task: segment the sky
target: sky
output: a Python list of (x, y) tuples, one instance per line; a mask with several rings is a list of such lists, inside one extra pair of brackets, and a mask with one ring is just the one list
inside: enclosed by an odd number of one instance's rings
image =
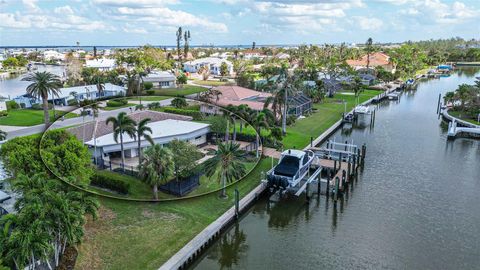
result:
[(363, 43), (371, 36), (375, 42), (400, 42), (410, 40), (419, 40), (456, 37), (480, 39), (480, 0), (299, 0), (295, 1), (291, 0), (177, 0), (0, 0), (0, 46), (22, 46), (75, 45), (77, 41), (82, 45), (102, 45), (133, 46), (149, 44), (154, 45), (176, 45), (175, 31), (180, 26), (191, 31), (191, 45), (247, 45), (255, 42), (259, 45), (290, 44)]

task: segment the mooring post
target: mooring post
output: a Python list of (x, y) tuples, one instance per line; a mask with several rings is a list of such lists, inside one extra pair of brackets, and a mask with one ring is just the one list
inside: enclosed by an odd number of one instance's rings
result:
[(306, 200), (308, 204), (309, 202), (309, 198), (310, 200), (309, 195), (309, 183), (307, 183), (306, 186), (305, 195), (306, 193)]
[(344, 150), (347, 151), (348, 142), (346, 139), (345, 144)]
[(346, 178), (346, 171), (344, 170), (342, 170), (342, 177), (341, 182), (342, 180), (341, 184), (342, 182), (342, 190), (345, 190)]
[(326, 194), (327, 198), (330, 194), (329, 195), (330, 183), (330, 178), (331, 180), (330, 172), (328, 172), (327, 175), (327, 179)]
[(310, 147), (313, 147), (313, 137), (311, 137), (310, 140)]
[(342, 159), (342, 153), (340, 153), (339, 156), (339, 169), (338, 167), (339, 171), (341, 169)]
[(362, 167), (364, 167), (364, 161), (366, 153), (366, 146), (364, 143), (362, 146), (362, 155), (361, 159)]
[(357, 152), (357, 158), (356, 156), (357, 160), (357, 164), (359, 167), (360, 163), (361, 151), (358, 147)]
[(333, 169), (334, 173), (335, 173), (337, 165), (337, 160), (334, 160), (334, 168)]
[(317, 178), (318, 182), (317, 197), (319, 197), (321, 192), (321, 172), (318, 176), (318, 180)]
[(334, 201), (336, 202), (338, 198), (339, 189), (340, 181), (339, 177), (337, 176), (335, 179), (335, 186)]
[(441, 93), (439, 93), (437, 105), (437, 114), (441, 113), (440, 112), (440, 107), (441, 97)]
[(327, 140), (326, 148), (329, 149), (330, 141), (331, 140)]
[(349, 183), (351, 179), (350, 180), (351, 176), (351, 156), (348, 157), (347, 174), (347, 182)]
[(235, 215), (238, 220), (239, 214), (239, 192), (237, 188), (234, 190), (235, 196)]

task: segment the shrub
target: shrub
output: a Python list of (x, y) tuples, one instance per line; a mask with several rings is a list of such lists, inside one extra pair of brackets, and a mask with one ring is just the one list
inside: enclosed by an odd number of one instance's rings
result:
[(160, 102), (154, 102), (150, 103), (147, 105), (148, 109), (154, 109), (159, 108), (161, 107)]
[(67, 101), (67, 104), (70, 106), (77, 106), (78, 104), (78, 100), (74, 99), (71, 99)]
[(154, 95), (155, 94), (155, 90), (148, 90), (146, 91), (147, 95)]
[(151, 82), (144, 82), (143, 87), (144, 85), (144, 89), (148, 91), (149, 90), (153, 88), (153, 83)]
[(125, 105), (129, 104), (128, 103), (128, 100), (124, 98), (120, 99), (111, 100), (107, 101), (107, 107), (119, 107)]
[(189, 110), (180, 109), (174, 108), (166, 108), (165, 107), (164, 112), (169, 113), (178, 114), (183, 115), (190, 116), (195, 120), (202, 120), (202, 115), (199, 111)]
[(295, 123), (297, 118), (295, 115), (291, 115), (287, 117), (287, 122), (286, 120), (287, 125), (291, 125)]
[(18, 109), (20, 107), (19, 104), (12, 100), (10, 101), (6, 101), (7, 110), (14, 109)]
[(185, 107), (189, 105), (188, 104), (186, 100), (184, 99), (186, 98), (179, 97), (175, 97), (171, 102), (172, 105), (176, 108), (180, 109)]
[(0, 117), (8, 116), (8, 111), (0, 111)]
[(91, 185), (102, 188), (105, 188), (125, 195), (129, 193), (130, 189), (130, 184), (125, 180), (123, 175), (111, 172), (103, 171), (97, 171), (91, 180)]
[[(38, 110), (43, 110), (43, 104), (35, 103), (36, 104), (32, 104), (31, 109)], [(53, 108), (53, 104), (49, 103), (48, 104), (48, 108), (49, 110)]]

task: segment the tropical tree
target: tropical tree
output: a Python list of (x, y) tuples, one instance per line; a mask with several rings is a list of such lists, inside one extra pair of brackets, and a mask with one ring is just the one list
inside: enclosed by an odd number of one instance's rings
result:
[(0, 141), (4, 141), (7, 137), (7, 133), (1, 130), (0, 131)]
[(171, 101), (171, 105), (175, 107), (176, 108), (183, 108), (188, 106), (188, 104), (186, 100), (185, 99), (185, 98), (180, 97), (176, 97)]
[(154, 198), (158, 201), (158, 186), (167, 182), (173, 175), (174, 164), (173, 159), (173, 155), (170, 149), (163, 147), (159, 144), (154, 145), (149, 147), (144, 151), (144, 157), (142, 162), (139, 168), (139, 174), (143, 181), (150, 185), (152, 187)]
[(115, 117), (111, 117), (107, 118), (106, 123), (107, 125), (112, 123), (113, 127), (113, 133), (114, 139), (117, 144), (120, 137), (121, 152), (122, 168), (125, 172), (125, 158), (123, 142), (123, 134), (125, 133), (132, 138), (135, 138), (135, 126), (136, 124), (134, 120), (127, 116), (126, 112), (121, 112)]
[(185, 84), (187, 84), (188, 79), (186, 75), (183, 73), (182, 73), (177, 76), (177, 83), (180, 88)]
[(59, 95), (59, 89), (62, 85), (62, 84), (58, 76), (53, 74), (49, 72), (44, 71), (42, 72), (37, 72), (29, 74), (26, 77), (22, 78), (22, 81), (27, 81), (32, 83), (26, 87), (27, 93), (39, 99), (41, 98), (43, 103), (44, 117), (44, 122), (48, 127), (50, 120), (49, 116), (48, 103), (48, 96), (51, 95), (54, 97)]
[(212, 177), (216, 174), (216, 180), (220, 182), (222, 186), (221, 197), (226, 199), (226, 187), (227, 183), (231, 183), (235, 180), (239, 179), (245, 174), (246, 170), (245, 166), (242, 162), (243, 158), (243, 153), (240, 149), (240, 145), (231, 141), (229, 142), (219, 144), (214, 156), (206, 161), (205, 160), (204, 166), (207, 177)]
[(177, 139), (175, 139), (168, 144), (168, 148), (171, 150), (173, 159), (174, 167), (174, 171), (176, 180), (178, 181), (180, 177), (186, 177), (193, 174), (197, 166), (197, 161), (201, 158), (201, 154), (196, 145), (193, 144), (186, 141), (182, 141)]
[(367, 62), (366, 69), (367, 67), (367, 72), (369, 72), (370, 60), (370, 56), (373, 51), (373, 41), (371, 37), (369, 37), (366, 42), (365, 46), (365, 50), (367, 53)]
[(138, 122), (135, 129), (136, 137), (138, 144), (138, 157), (139, 167), (141, 166), (142, 158), (142, 152), (141, 145), (142, 137), (152, 145), (154, 145), (155, 144), (152, 138), (148, 133), (152, 134), (152, 132), (151, 128), (146, 125), (152, 120), (149, 118), (145, 118)]
[(228, 64), (227, 66), (226, 62), (222, 62), (222, 64), (220, 66), (220, 75), (223, 77), (227, 76), (229, 74), (228, 69)]
[(267, 114), (264, 112), (253, 112), (252, 121), (250, 124), (253, 126), (256, 132), (256, 156), (258, 159), (259, 155), (260, 137), (262, 128), (268, 128), (269, 126)]

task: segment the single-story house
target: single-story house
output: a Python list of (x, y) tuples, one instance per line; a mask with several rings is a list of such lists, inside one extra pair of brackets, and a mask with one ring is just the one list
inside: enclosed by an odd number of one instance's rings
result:
[(94, 68), (98, 69), (102, 71), (108, 71), (113, 70), (116, 66), (116, 64), (115, 59), (101, 58), (103, 59), (100, 59), (86, 60), (86, 62), (85, 66), (90, 68)]
[(47, 50), (43, 52), (43, 56), (44, 60), (48, 61), (53, 60), (58, 60), (62, 61), (65, 60), (65, 54), (52, 50)]
[[(218, 101), (216, 97), (215, 97), (210, 100), (211, 103), (222, 107), (225, 107), (229, 105), (238, 106), (243, 104), (249, 107), (254, 110), (259, 111), (263, 110), (265, 102), (268, 97), (272, 96), (272, 94), (265, 92), (260, 92), (256, 91), (246, 88), (238, 86), (218, 86), (218, 87), (213, 88), (221, 93), (218, 97)], [(208, 104), (202, 103), (200, 109), (201, 113), (212, 114), (221, 114), (221, 110), (216, 106)]]
[[(151, 136), (155, 143), (164, 145), (175, 139), (184, 140), (196, 145), (202, 145), (206, 143), (207, 135), (209, 131), (209, 125), (207, 124), (192, 122), (192, 117), (155, 111), (146, 110), (132, 113), (128, 116), (137, 122), (150, 117), (151, 121), (148, 125), (152, 130)], [(72, 127), (67, 130), (88, 146), (92, 153), (93, 157), (97, 156), (102, 159), (106, 157), (115, 157), (120, 156), (120, 144), (115, 142), (111, 123), (107, 125), (105, 120), (95, 120), (87, 123), (83, 126)], [(124, 134), (124, 149), (126, 157), (134, 157), (138, 155), (138, 142)], [(150, 146), (149, 142), (142, 138), (141, 143), (142, 148)]]
[(362, 73), (357, 75), (360, 77), (361, 81), (362, 84), (368, 86), (373, 85), (375, 83), (376, 77), (371, 74), (364, 74)]
[(286, 53), (280, 53), (275, 56), (275, 57), (279, 59), (289, 59), (290, 57), (290, 55)]
[(392, 62), (390, 57), (386, 54), (382, 52), (376, 52), (371, 54), (369, 55), (371, 56), (365, 55), (363, 56), (359, 59), (351, 59), (346, 61), (348, 65), (349, 65), (356, 70), (365, 69), (367, 66), (368, 61), (369, 63), (369, 68), (374, 69), (377, 67), (381, 67), (385, 69), (387, 71), (393, 73), (395, 73), (396, 69), (396, 65)]
[[(124, 87), (111, 84), (112, 83), (103, 84), (103, 91), (99, 92), (98, 86), (96, 84), (92, 85), (80, 86), (73, 87), (61, 88), (59, 90), (58, 96), (51, 97), (47, 100), (51, 103), (53, 102), (57, 105), (67, 106), (69, 100), (74, 100), (81, 101), (86, 99), (95, 100), (98, 98), (103, 97), (120, 96), (125, 94), (125, 90)], [(27, 94), (24, 94), (13, 99), (15, 102), (25, 108), (30, 108), (33, 104), (43, 102), (40, 100)]]
[(262, 51), (256, 50), (249, 49), (242, 51), (243, 57), (243, 58), (247, 60), (251, 60), (256, 58), (257, 59), (261, 59), (266, 57), (266, 55), (261, 52)]
[(202, 58), (186, 62), (183, 64), (183, 68), (185, 72), (189, 72), (191, 73), (198, 72), (201, 68), (206, 67), (207, 67), (211, 74), (216, 75), (221, 75), (220, 72), (220, 68), (222, 64), (222, 63), (226, 63), (228, 71), (228, 75), (233, 73), (233, 65), (230, 61), (223, 59), (212, 57), (208, 57), (206, 58)]
[(152, 82), (154, 86), (154, 87), (165, 88), (175, 88), (176, 86), (176, 79), (175, 75), (170, 72), (166, 71), (155, 71), (153, 72), (148, 74), (147, 76), (143, 77), (143, 81), (146, 82)]

